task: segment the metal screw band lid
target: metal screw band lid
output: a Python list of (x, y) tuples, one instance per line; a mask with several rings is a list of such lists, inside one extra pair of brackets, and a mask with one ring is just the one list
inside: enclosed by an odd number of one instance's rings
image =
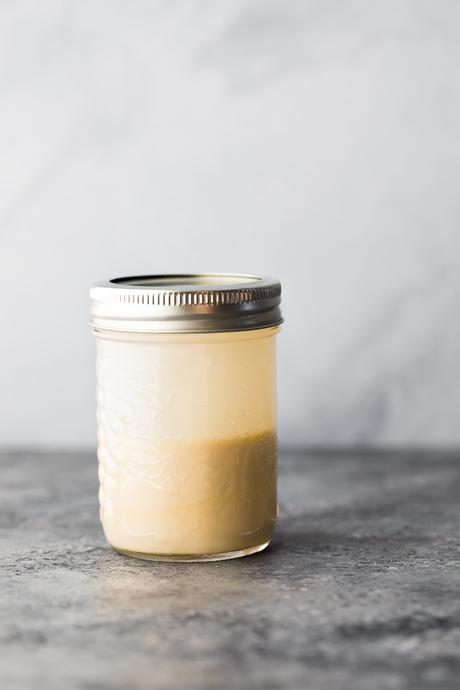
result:
[(216, 273), (212, 274), (172, 274), (125, 277), (97, 283), (90, 289), (92, 325), (96, 330), (105, 330), (131, 332), (153, 332), (172, 333), (241, 331), (272, 327), (281, 324), (283, 320), (280, 312), (281, 286), (278, 280), (264, 276)]

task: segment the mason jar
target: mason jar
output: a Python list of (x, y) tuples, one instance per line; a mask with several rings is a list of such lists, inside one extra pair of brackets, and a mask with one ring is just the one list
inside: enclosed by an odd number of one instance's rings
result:
[(243, 556), (263, 550), (270, 542), (277, 515), (277, 455), (275, 381), (275, 338), (281, 323), (280, 302), (281, 284), (275, 279), (250, 275), (223, 274), (130, 276), (97, 283), (91, 288), (92, 324), (97, 343), (97, 403), (100, 518), (108, 542), (119, 552), (140, 558), (160, 560), (217, 560)]

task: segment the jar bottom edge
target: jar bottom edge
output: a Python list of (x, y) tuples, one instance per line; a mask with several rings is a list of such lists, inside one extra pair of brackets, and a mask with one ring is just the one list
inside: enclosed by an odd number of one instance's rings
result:
[(265, 550), (270, 543), (270, 540), (261, 544), (243, 549), (215, 554), (201, 554), (179, 555), (173, 554), (169, 555), (155, 554), (136, 552), (114, 547), (114, 550), (122, 555), (141, 560), (164, 562), (213, 562), (234, 559), (255, 554)]

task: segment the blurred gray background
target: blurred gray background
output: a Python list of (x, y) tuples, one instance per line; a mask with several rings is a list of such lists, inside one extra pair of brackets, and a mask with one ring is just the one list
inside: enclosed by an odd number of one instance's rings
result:
[(316, 0), (189, 0), (141, 1), (4, 0), (0, 4), (0, 284), (2, 325), (0, 343), (0, 444), (90, 447), (95, 444), (94, 399), (94, 344), (88, 325), (88, 287), (95, 280), (135, 273), (182, 271), (258, 272), (278, 276), (283, 283), (286, 324), (279, 339), (279, 419), (282, 444), (452, 445), (460, 442), (459, 354), (460, 350), (460, 197), (458, 191), (460, 140), (460, 3), (448, 0)]

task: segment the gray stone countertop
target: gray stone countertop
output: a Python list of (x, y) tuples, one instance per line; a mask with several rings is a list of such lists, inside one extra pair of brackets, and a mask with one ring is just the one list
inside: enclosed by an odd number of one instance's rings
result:
[(63, 452), (4, 452), (0, 456), (0, 687), (4, 690), (99, 690), (292, 689), (335, 690), (458, 688), (460, 684), (460, 453), (439, 452), (423, 453), (322, 452), (300, 451), (280, 454), (280, 520), (273, 545), (265, 553), (232, 561), (204, 564), (174, 564), (137, 561), (114, 553), (105, 542), (98, 523), (96, 461), (91, 454)]

